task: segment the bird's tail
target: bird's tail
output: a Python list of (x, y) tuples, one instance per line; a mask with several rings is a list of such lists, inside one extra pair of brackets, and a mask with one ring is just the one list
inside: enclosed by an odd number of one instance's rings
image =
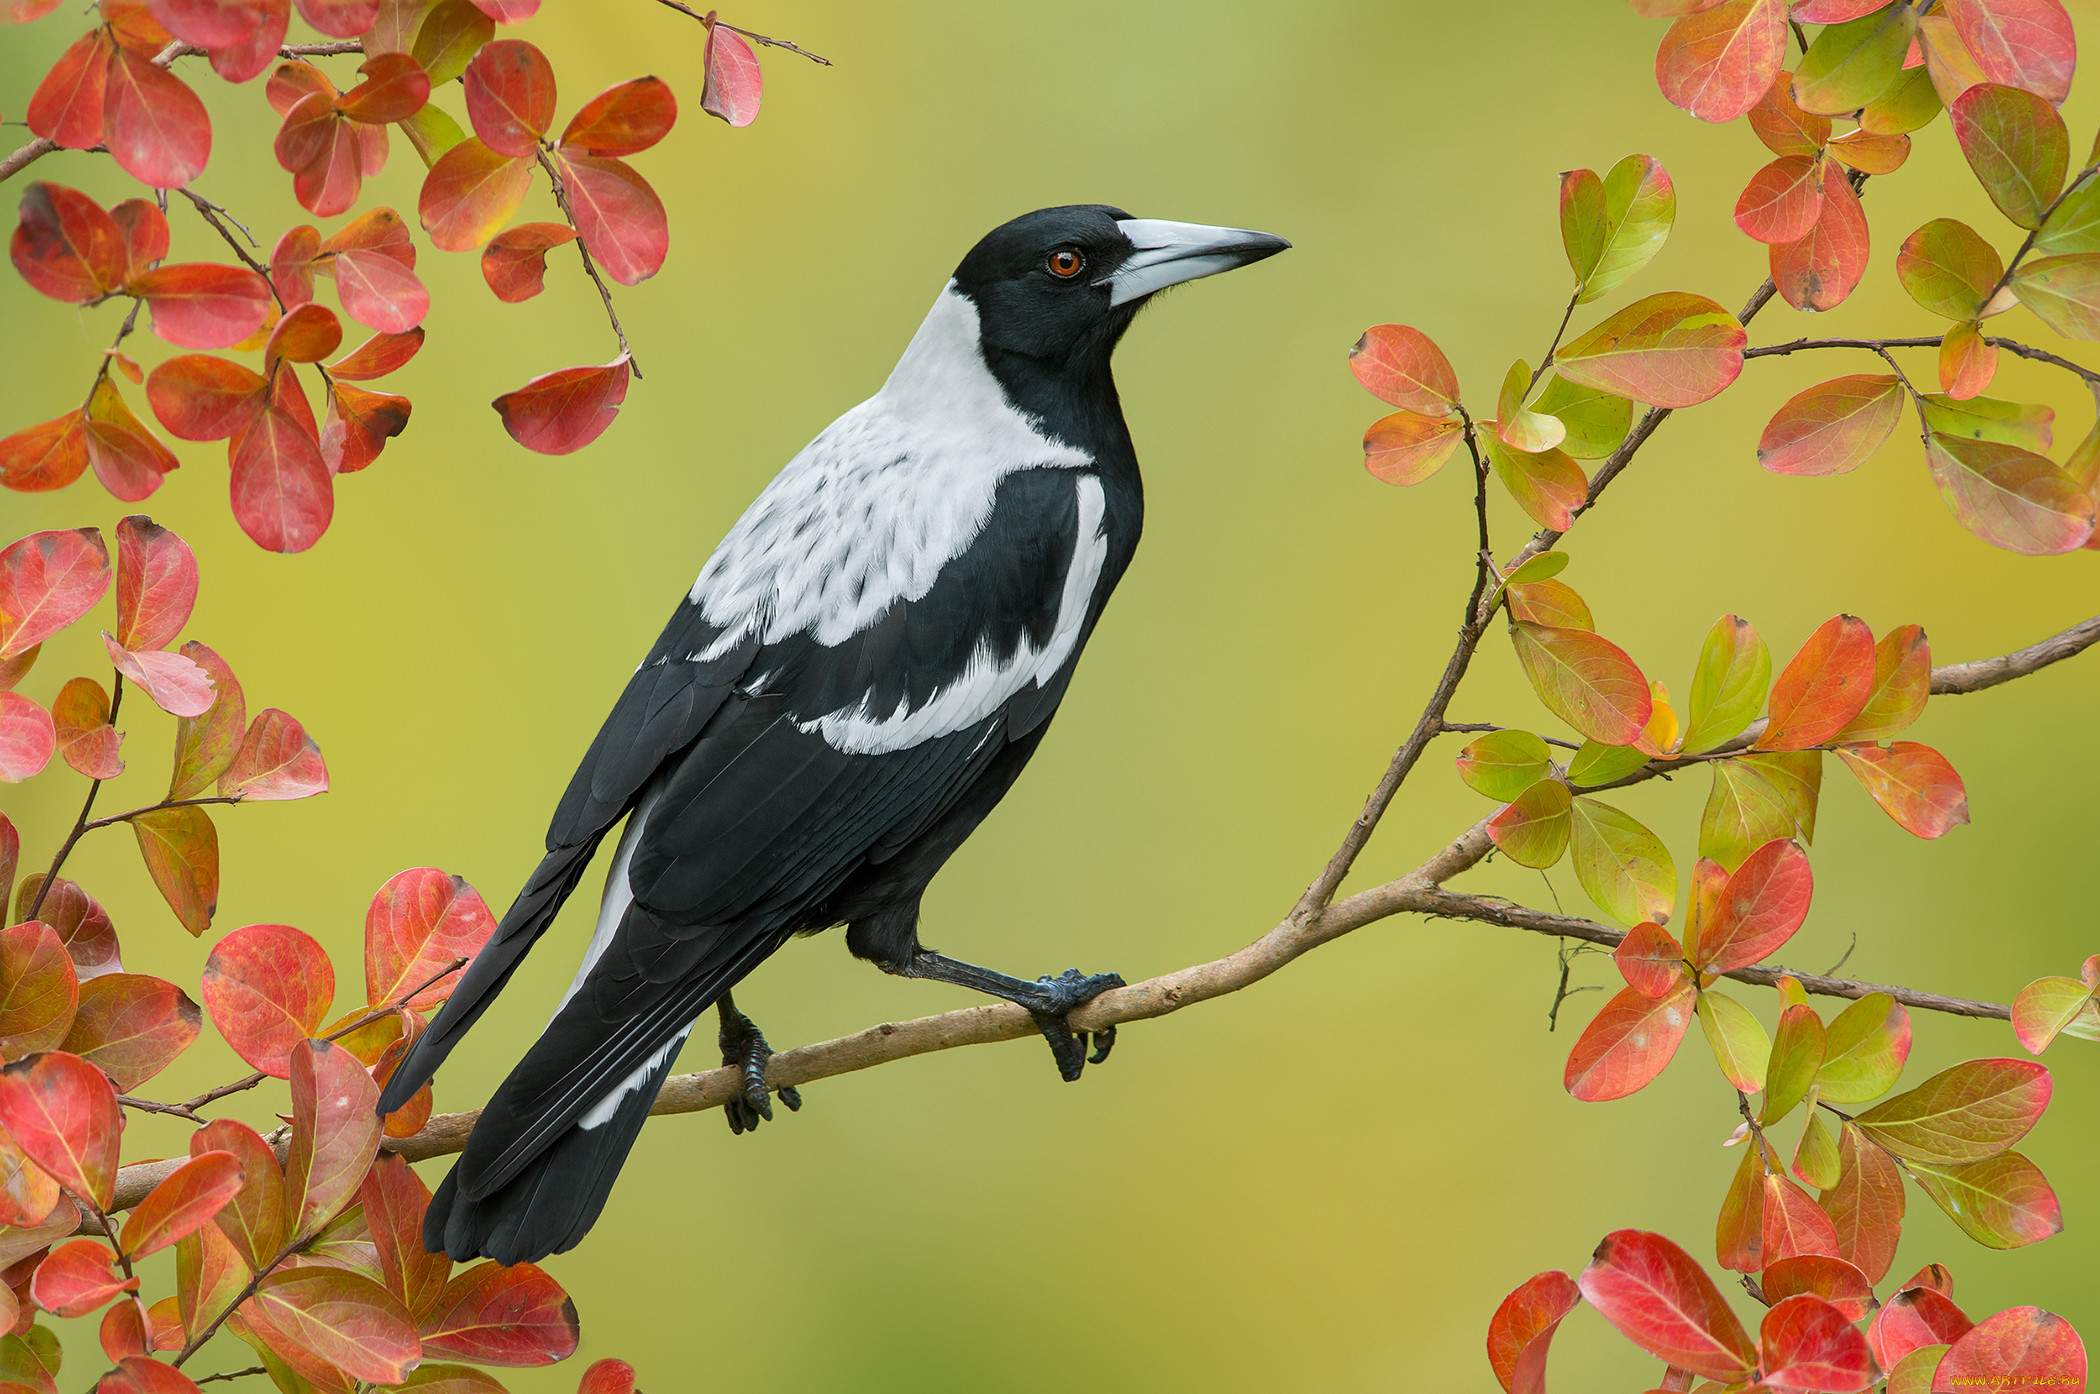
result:
[(554, 849), (544, 856), (491, 938), (464, 971), (448, 999), (390, 1077), (377, 1107), (382, 1115), (402, 1107), (432, 1075), (502, 989), (535, 941), (551, 924), (590, 861), (600, 839), (595, 836), (579, 844)]
[(423, 1237), (426, 1250), (447, 1252), (458, 1262), (485, 1255), (505, 1264), (539, 1260), (574, 1247), (595, 1223), (684, 1040), (682, 1033), (636, 1089), (621, 1094), (602, 1120), (594, 1113), (575, 1123), (500, 1187), (478, 1198), (467, 1197), (460, 1187), (460, 1169), (456, 1166), (440, 1184), (426, 1212)]

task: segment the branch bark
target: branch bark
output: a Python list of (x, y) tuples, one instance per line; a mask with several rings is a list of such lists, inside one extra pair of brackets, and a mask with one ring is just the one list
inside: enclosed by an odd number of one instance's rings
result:
[[(1614, 947), (1624, 932), (1591, 920), (1540, 912), (1509, 902), (1447, 890), (1442, 884), (1478, 864), (1492, 849), (1484, 818), (1406, 875), (1335, 902), (1309, 916), (1292, 915), (1265, 935), (1230, 955), (1107, 992), (1071, 1014), (1074, 1029), (1088, 1031), (1166, 1015), (1255, 984), (1316, 947), (1370, 924), (1404, 913), (1471, 920)], [(771, 1087), (796, 1086), (951, 1048), (1036, 1037), (1040, 1032), (1024, 1009), (996, 1002), (906, 1021), (880, 1023), (853, 1035), (776, 1052), (766, 1064)], [(2100, 616), (2012, 654), (1933, 669), (1934, 693), (1962, 694), (2006, 682), (2076, 655), (2100, 641)], [(1879, 990), (1912, 1008), (1977, 1019), (2010, 1019), (2007, 1005), (1760, 964), (1725, 975), (1750, 984), (1773, 985), (1782, 974), (1792, 975), (1811, 994), (1855, 999)], [(658, 1115), (694, 1113), (722, 1106), (741, 1089), (741, 1070), (725, 1067), (668, 1079), (651, 1113)], [(434, 1115), (419, 1133), (383, 1145), (413, 1162), (462, 1151), (479, 1111)], [(119, 1172), (114, 1212), (132, 1207), (188, 1158), (172, 1158), (126, 1166)], [(1660, 776), (1682, 765), (1657, 760), (1619, 783), (1629, 784)], [(281, 1160), (288, 1148), (287, 1141), (277, 1144)]]

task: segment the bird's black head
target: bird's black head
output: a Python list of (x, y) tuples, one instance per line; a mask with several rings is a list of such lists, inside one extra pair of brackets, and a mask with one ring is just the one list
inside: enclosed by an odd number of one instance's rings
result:
[(1012, 354), (1054, 369), (1102, 366), (1139, 308), (1160, 289), (1263, 259), (1291, 245), (1279, 237), (1246, 230), (1133, 218), (1121, 209), (1102, 205), (1074, 205), (1039, 210), (1010, 221), (984, 237), (956, 268), (955, 285), (977, 308), (981, 340), (988, 362)]

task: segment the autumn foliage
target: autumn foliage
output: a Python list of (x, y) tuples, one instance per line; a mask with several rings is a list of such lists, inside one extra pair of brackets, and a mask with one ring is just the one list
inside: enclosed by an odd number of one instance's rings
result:
[[(461, 1267), (422, 1248), (425, 1184), (388, 1143), (422, 1130), (434, 1107), (428, 1085), (392, 1116), (374, 1114), (380, 1088), (496, 923), (479, 893), (459, 878), (428, 866), (399, 872), (376, 891), (367, 910), (362, 985), (343, 981), (317, 940), (288, 924), (253, 924), (216, 935), (191, 985), (126, 972), (117, 927), (88, 889), (60, 875), (81, 837), (126, 826), (175, 921), (198, 938), (214, 932), (221, 874), (214, 814), (238, 805), (310, 798), (330, 787), (322, 750), (292, 714), (253, 702), (228, 659), (185, 632), (202, 583), (193, 549), (145, 514), (115, 524), (39, 532), (0, 547), (0, 782), (78, 775), (88, 792), (71, 829), (25, 830), (0, 820), (0, 1345), (0, 1390), (53, 1392), (60, 1370), (51, 1318), (98, 1321), (106, 1394), (196, 1390), (187, 1364), (222, 1328), (249, 1344), (282, 1390), (418, 1389), (443, 1394), (501, 1394), (487, 1367), (549, 1365), (575, 1353), (579, 1315), (556, 1280), (531, 1264)], [(414, 225), (394, 209), (359, 205), (398, 137), (429, 167), (415, 217), (439, 251), (476, 252), (495, 297), (516, 304), (540, 292), (550, 252), (576, 243), (574, 266), (599, 284), (637, 285), (661, 268), (670, 247), (665, 208), (631, 159), (665, 139), (678, 115), (669, 85), (643, 76), (579, 102), (559, 127), (553, 63), (532, 44), (496, 35), (535, 12), (538, 0), (301, 0), (263, 0), (108, 0), (25, 101), (33, 141), (5, 161), (9, 176), (53, 149), (103, 152), (144, 188), (110, 208), (56, 181), (20, 185), (9, 256), (33, 292), (112, 316), (111, 342), (78, 405), (0, 439), (0, 484), (26, 492), (66, 489), (87, 473), (125, 505), (150, 498), (181, 463), (162, 438), (225, 443), (231, 512), (249, 538), (276, 553), (311, 549), (330, 528), (338, 479), (372, 466), (411, 423), (411, 401), (373, 386), (423, 350), (429, 302)], [(255, 111), (220, 157), (272, 156), (313, 218), (251, 245), (235, 216), (188, 187), (214, 157), (213, 127), (193, 82), (248, 84)], [(611, 423), (633, 368), (617, 319), (611, 364), (552, 370), (495, 402), (503, 426), (529, 447), (554, 454), (585, 446)], [(705, 111), (739, 127), (757, 115), (763, 81), (749, 36), (707, 13)], [(125, 742), (148, 706), (164, 714), (166, 793), (144, 806), (96, 815), (95, 794), (143, 757)], [(254, 1071), (184, 1102), (139, 1094), (209, 1027)], [(54, 679), (42, 701), (23, 694), (45, 641), (79, 623), (99, 626), (110, 674)], [(195, 1124), (187, 1157), (123, 1166), (125, 1111), (145, 1110)], [(289, 1120), (263, 1134), (216, 1111), (256, 1089), (279, 1091), (261, 1112)], [(173, 260), (172, 202), (186, 201), (205, 260)], [(13, 0), (0, 22), (72, 24), (54, 0)], [(582, 1378), (586, 1389), (632, 1394), (632, 1368), (603, 1359)], [(150, 1291), (136, 1261), (173, 1249), (173, 1291)], [(126, 351), (141, 326), (176, 350), (147, 370)], [(552, 220), (509, 225), (537, 186)], [(23, 871), (24, 833), (43, 839), (44, 869)]]
[[(1501, 806), (1485, 824), (1496, 850), (1524, 867), (1567, 862), (1603, 918), (1624, 927), (1611, 958), (1623, 983), (1581, 1031), (1567, 1057), (1563, 1085), (1577, 1100), (1611, 1101), (1641, 1090), (1671, 1063), (1696, 1023), (1738, 1105), (1733, 1178), (1718, 1177), (1714, 1260), (1767, 1309), (1755, 1331), (1744, 1326), (1702, 1265), (1670, 1238), (1629, 1230), (1607, 1235), (1579, 1276), (1543, 1272), (1510, 1293), (1488, 1326), (1488, 1357), (1507, 1394), (1538, 1394), (1556, 1326), (1583, 1302), (1667, 1365), (1657, 1387), (1839, 1391), (2084, 1386), (2085, 1350), (2067, 1322), (2033, 1306), (1971, 1321), (1936, 1264), (1880, 1296), (1911, 1193), (1942, 1209), (1976, 1242), (2003, 1250), (2045, 1241), (2065, 1224), (2052, 1186), (2016, 1147), (2049, 1106), (2051, 1075), (2031, 1058), (1972, 1059), (1899, 1091), (1913, 1035), (1911, 1013), (1887, 992), (1866, 992), (1826, 1019), (1796, 976), (1769, 967), (1810, 913), (1814, 888), (1808, 853), (1830, 756), (1905, 831), (1931, 840), (1969, 821), (1964, 782), (1944, 753), (1906, 736), (1927, 715), (1933, 668), (1925, 633), (1835, 614), (1781, 665), (1748, 619), (1722, 615), (1691, 662), (1681, 700), (1606, 637), (1549, 544), (1578, 524), (1598, 470), (1616, 471), (1665, 414), (1734, 391), (1749, 359), (1828, 349), (1872, 355), (1882, 371), (1838, 376), (1777, 405), (1754, 450), (1758, 464), (1781, 475), (1825, 475), (1858, 469), (1914, 418), (1927, 478), (1961, 525), (1989, 545), (2032, 556), (2099, 547), (2100, 426), (2060, 462), (2050, 455), (2052, 408), (1986, 397), (2003, 352), (2061, 366), (2091, 387), (2100, 377), (2046, 348), (1988, 336), (1984, 322), (2019, 304), (2066, 340), (2100, 340), (2100, 142), (2080, 168), (2059, 113), (2076, 62), (2072, 25), (2056, 0), (1630, 0), (1636, 12), (1670, 21), (1654, 63), (1662, 95), (1700, 120), (1744, 123), (1762, 150), (1733, 207), (1739, 230), (1768, 248), (1770, 279), (1739, 315), (1692, 292), (1651, 293), (1580, 329), (1576, 312), (1639, 272), (1668, 238), (1677, 208), (1671, 176), (1646, 155), (1562, 175), (1558, 221), (1574, 284), (1562, 328), (1538, 368), (1513, 362), (1486, 418), (1469, 414), (1448, 360), (1418, 328), (1377, 325), (1350, 356), (1358, 380), (1394, 409), (1364, 435), (1366, 467), (1389, 484), (1419, 486), (1467, 447), (1482, 488), (1490, 474), (1542, 530), (1538, 541), (1481, 580), (1543, 709), (1577, 739), (1483, 727), (1455, 761), (1464, 783)], [(1868, 182), (1896, 173), (1945, 112), (1948, 131), (2010, 231), (1935, 218), (1904, 237), (1892, 260), (1896, 280), (1946, 330), (1932, 337), (1812, 340), (1752, 349), (1744, 325), (1774, 293), (1798, 310), (1828, 311), (1851, 295), (1869, 266)], [(1702, 766), (1711, 784), (1684, 884), (1664, 838), (1602, 795), (1661, 770)], [(2037, 1056), (2062, 1034), (2100, 1040), (2100, 957), (2023, 989), (2011, 1015), (2019, 1044)], [(1777, 985), (1775, 1029), (1720, 983), (1732, 974)], [(1894, 349), (1937, 349), (1937, 370), (1903, 367)]]

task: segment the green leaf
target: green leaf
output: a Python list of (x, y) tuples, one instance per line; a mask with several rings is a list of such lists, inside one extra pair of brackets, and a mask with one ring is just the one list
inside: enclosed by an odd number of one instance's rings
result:
[(1594, 633), (1518, 622), (1512, 624), (1512, 637), (1520, 663), (1543, 704), (1555, 715), (1588, 738), (1612, 745), (1629, 745), (1641, 733), (1653, 708), (1647, 681), (1624, 651)]
[(1824, 1060), (1815, 1080), (1821, 1098), (1836, 1104), (1855, 1104), (1873, 1101), (1892, 1087), (1902, 1072), (1911, 1047), (1912, 1030), (1907, 1010), (1887, 993), (1874, 992), (1850, 1004), (1827, 1027)]
[(1549, 778), (1537, 781), (1488, 822), (1487, 832), (1496, 846), (1518, 864), (1542, 871), (1556, 864), (1566, 850), (1570, 836), (1570, 795), (1565, 785)]
[(1824, 1191), (1834, 1187), (1840, 1179), (1841, 1167), (1837, 1144), (1818, 1111), (1811, 1108), (1792, 1161), (1793, 1173), (1805, 1183)]
[(1579, 386), (1556, 374), (1549, 377), (1532, 410), (1550, 415), (1562, 421), (1566, 434), (1559, 447), (1575, 459), (1595, 459), (1610, 456), (1624, 440), (1631, 428), (1633, 403), (1627, 398), (1592, 387)]
[(1663, 166), (1650, 156), (1635, 154), (1620, 159), (1603, 179), (1606, 232), (1601, 252), (1590, 274), (1583, 278), (1578, 303), (1592, 302), (1618, 286), (1647, 264), (1661, 249), (1672, 230), (1676, 205), (1674, 186)]
[(428, 168), (434, 166), (440, 157), (466, 139), (466, 133), (450, 115), (436, 105), (427, 103), (413, 115), (397, 124)]
[(1927, 425), (1932, 432), (1969, 439), (1994, 441), (2044, 453), (2052, 445), (2054, 410), (2049, 406), (2021, 404), (1983, 397), (1957, 401), (1942, 394), (1920, 394), (1919, 401)]
[(2093, 990), (2083, 980), (2059, 976), (2050, 976), (2035, 980), (2021, 989), (2012, 1006), (2012, 1020), (2015, 1032), (2023, 1047), (2037, 1055), (2042, 1054), (2052, 1042), (2094, 999)]
[(1543, 625), (1593, 631), (1595, 627), (1592, 614), (1578, 593), (1564, 583), (1549, 578), (1541, 581), (1510, 584), (1507, 588), (1507, 602), (1511, 619)]
[(1565, 569), (1571, 559), (1568, 553), (1559, 551), (1547, 551), (1535, 555), (1508, 575), (1507, 582), (1514, 584), (1534, 583), (1552, 578)]
[(1497, 436), (1489, 433), (1484, 440), (1492, 466), (1501, 482), (1521, 508), (1540, 526), (1564, 533), (1572, 524), (1574, 511), (1587, 497), (1588, 481), (1582, 469), (1564, 452), (1556, 448), (1532, 454), (1512, 449)]
[(1763, 707), (1771, 678), (1771, 659), (1767, 646), (1749, 622), (1731, 614), (1722, 616), (1706, 635), (1692, 685), (1683, 750), (1688, 754), (1713, 750), (1744, 731)]
[(2035, 240), (2035, 250), (2048, 255), (2100, 253), (2100, 179), (2088, 178), (2065, 198), (2044, 223)]
[(1878, 11), (1847, 22), (1826, 25), (1801, 60), (1793, 82), (1793, 97), (1804, 111), (1826, 115), (1850, 114), (1886, 95), (1902, 76), (1904, 59), (1917, 32), (1915, 15), (1909, 4), (1891, 4)]
[(1832, 739), (1837, 743), (1884, 741), (1908, 728), (1925, 711), (1930, 689), (1931, 664), (1929, 644), (1922, 628), (1912, 623), (1887, 632), (1876, 644), (1872, 684), (1868, 700), (1858, 715)]
[(2037, 1243), (2063, 1231), (2063, 1221), (2059, 1201), (2040, 1169), (2018, 1152), (2006, 1152), (1986, 1160), (1948, 1169), (1913, 1163), (1912, 1175), (1921, 1189), (1973, 1239), (1992, 1249), (2010, 1249)]
[(1696, 1009), (1705, 1035), (1724, 1076), (1733, 1087), (1746, 1093), (1760, 1093), (1765, 1087), (1766, 1066), (1772, 1042), (1754, 1015), (1737, 1000), (1710, 988), (1699, 995)]
[(1602, 259), (1608, 233), (1603, 180), (1592, 170), (1583, 168), (1561, 174), (1559, 214), (1563, 246), (1578, 288), (1582, 287)]
[(2050, 257), (2023, 263), (2012, 277), (2017, 298), (2048, 326), (2066, 338), (2090, 341), (2100, 338), (2100, 254), (2085, 254)]
[(1985, 1160), (2014, 1146), (2033, 1126), (2047, 1106), (2052, 1086), (2048, 1071), (2036, 1062), (2007, 1059), (1970, 1060), (1935, 1075), (1913, 1090), (1884, 1101), (1853, 1120), (1873, 1141), (1907, 1161), (1945, 1167)]
[(1759, 1120), (1766, 1128), (1777, 1122), (1808, 1096), (1826, 1051), (1826, 1032), (1822, 1022), (1811, 1006), (1791, 1006), (1782, 1011), (1766, 1074), (1767, 1092)]
[(1604, 914), (1628, 927), (1646, 921), (1661, 925), (1668, 921), (1675, 899), (1677, 884), (1674, 864), (1666, 847), (1650, 830), (1624, 812), (1588, 797), (1572, 801), (1571, 822), (1574, 870), (1583, 889)]
[(2022, 228), (2037, 229), (2063, 183), (2069, 160), (2069, 139), (2061, 118), (2047, 99), (2021, 88), (1986, 82), (1971, 86), (1953, 101), (1950, 110), (1955, 135), (1967, 160), (1992, 200), (2008, 218)]
[(1556, 448), (1566, 436), (1566, 428), (1557, 418), (1526, 410), (1523, 403), (1532, 381), (1531, 369), (1519, 358), (1508, 370), (1498, 395), (1496, 433), (1504, 443), (1515, 449), (1529, 453), (1536, 453)]
[(1560, 350), (1556, 360), (1560, 373), (1571, 381), (1657, 406), (1675, 408), (1696, 405), (1721, 393), (1741, 372), (1746, 334), (1736, 318), (1712, 300), (1680, 291), (1650, 296), (1614, 314)]
[(1872, 135), (1882, 136), (1911, 133), (1932, 123), (1944, 108), (1927, 67), (1921, 65), (1906, 72), (1896, 83), (1863, 109), (1860, 115), (1860, 129)]
[(1501, 802), (1513, 801), (1550, 771), (1552, 763), (1549, 748), (1540, 737), (1525, 731), (1500, 731), (1481, 736), (1465, 746), (1455, 761), (1461, 780), (1477, 792)]
[(1642, 767), (1649, 760), (1645, 753), (1630, 745), (1613, 746), (1586, 739), (1568, 764), (1568, 778), (1571, 783), (1587, 788), (1610, 783)]
[(1902, 243), (1897, 259), (1897, 275), (1904, 288), (1920, 306), (1941, 317), (1959, 322), (1977, 319), (2005, 269), (1997, 250), (1964, 223), (1939, 217), (1921, 226)]

